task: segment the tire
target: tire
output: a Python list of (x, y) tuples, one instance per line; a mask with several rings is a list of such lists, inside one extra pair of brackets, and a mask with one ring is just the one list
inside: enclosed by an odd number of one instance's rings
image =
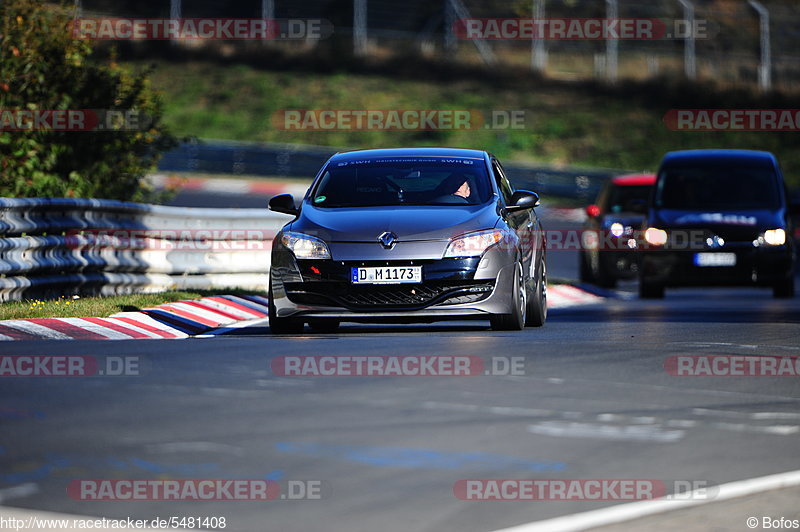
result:
[(591, 266), (585, 252), (579, 252), (579, 278), (581, 282), (594, 284), (595, 280), (591, 268)]
[(528, 299), (528, 305), (525, 324), (526, 327), (540, 327), (544, 325), (547, 317), (547, 286), (546, 261), (543, 254), (540, 262), (539, 277), (534, 287), (534, 292)]
[(289, 318), (281, 318), (277, 317), (276, 307), (275, 309), (271, 277), (270, 277), (268, 294), (269, 304), (269, 312), (268, 317), (271, 334), (299, 334), (303, 332), (304, 323), (300, 320)]
[(598, 270), (596, 280), (596, 286), (603, 288), (615, 288), (617, 285), (617, 278), (612, 274), (608, 272), (607, 268), (603, 265), (602, 261), (598, 260)]
[(639, 295), (641, 299), (664, 299), (665, 289), (664, 285), (655, 283), (648, 283), (640, 279), (639, 290)]
[(773, 287), (773, 297), (782, 299), (789, 298), (793, 298), (795, 295), (795, 281), (794, 277), (790, 277), (777, 283)]
[(309, 320), (308, 324), (312, 331), (316, 333), (332, 333), (338, 330), (340, 324), (340, 320), (326, 319), (316, 319), (312, 320)]
[(527, 289), (522, 278), (522, 268), (521, 264), (517, 263), (516, 273), (514, 278), (512, 298), (514, 310), (511, 314), (500, 314), (490, 316), (490, 322), (492, 330), (513, 331), (522, 330), (525, 326), (527, 310)]

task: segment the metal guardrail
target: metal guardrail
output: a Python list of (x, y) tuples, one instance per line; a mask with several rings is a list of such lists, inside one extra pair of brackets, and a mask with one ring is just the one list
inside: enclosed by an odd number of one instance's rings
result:
[(271, 242), (274, 235), (290, 217), (262, 209), (220, 209), (172, 207), (93, 199), (43, 198), (21, 199), (0, 197), (0, 301), (4, 301), (61, 295), (96, 294), (103, 295), (182, 288), (238, 287), (252, 289), (265, 289), (269, 270)]
[[(167, 172), (198, 172), (216, 174), (229, 174), (313, 178), (329, 157), (339, 150), (329, 147), (307, 145), (206, 140), (201, 140), (184, 144), (164, 155), (157, 169)], [(517, 188), (525, 189), (529, 188), (541, 194), (586, 200), (587, 203), (594, 198), (605, 180), (611, 177), (630, 172), (625, 170), (597, 168), (558, 167), (543, 165), (516, 163), (509, 163), (504, 165), (509, 177)]]

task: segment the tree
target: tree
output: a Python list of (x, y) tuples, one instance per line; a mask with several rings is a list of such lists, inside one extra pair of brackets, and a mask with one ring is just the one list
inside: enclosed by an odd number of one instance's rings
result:
[[(33, 197), (97, 197), (138, 201), (153, 199), (154, 195), (143, 180), (144, 175), (154, 167), (162, 152), (174, 147), (178, 142), (162, 124), (162, 104), (148, 82), (149, 70), (138, 72), (116, 63), (113, 52), (99, 58), (95, 42), (74, 37), (71, 31), (73, 12), (66, 6), (31, 0), (4, 0), (0, 5), (0, 196)], [(71, 110), (91, 110), (73, 115), (81, 118), (72, 123), (90, 127), (99, 119), (104, 130), (64, 130), (53, 117), (66, 115)], [(47, 110), (60, 110), (39, 124), (30, 121), (32, 116), (48, 117)]]

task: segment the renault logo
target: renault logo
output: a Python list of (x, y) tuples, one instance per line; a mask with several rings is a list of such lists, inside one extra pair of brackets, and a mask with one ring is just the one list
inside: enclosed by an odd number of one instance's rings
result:
[(396, 243), (397, 235), (392, 232), (383, 232), (378, 238), (378, 240), (385, 249), (392, 249)]

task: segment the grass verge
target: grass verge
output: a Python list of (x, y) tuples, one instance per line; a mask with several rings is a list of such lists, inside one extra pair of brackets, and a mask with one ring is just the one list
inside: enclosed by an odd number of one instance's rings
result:
[(196, 291), (171, 291), (149, 294), (136, 294), (102, 297), (83, 297), (76, 299), (62, 297), (54, 300), (40, 300), (36, 299), (4, 303), (0, 304), (0, 320), (31, 318), (77, 317), (106, 317), (112, 314), (123, 311), (135, 311), (143, 308), (186, 299), (195, 299), (212, 295), (234, 295), (253, 294), (266, 296), (266, 292), (233, 290), (198, 290)]
[[(611, 87), (590, 83), (571, 83), (522, 77), (515, 79), (478, 75), (447, 80), (361, 72), (325, 72), (274, 70), (242, 63), (221, 64), (209, 61), (166, 62), (157, 60), (151, 84), (163, 93), (166, 123), (176, 135), (221, 139), (299, 143), (341, 147), (364, 148), (400, 146), (456, 146), (488, 149), (503, 159), (569, 165), (654, 170), (666, 150), (715, 147), (766, 149), (775, 152), (782, 161), (788, 181), (800, 185), (800, 151), (796, 150), (795, 134), (733, 131), (693, 132), (669, 131), (662, 120), (667, 110), (685, 108), (798, 108), (796, 97), (779, 95), (761, 96), (747, 92), (681, 84), (671, 80), (657, 80), (645, 83), (626, 83)], [(375, 130), (283, 130), (274, 119), (282, 109), (475, 109), (483, 112), (525, 110), (525, 126), (520, 129), (488, 129), (420, 131)], [(143, 68), (143, 62), (130, 64)]]

